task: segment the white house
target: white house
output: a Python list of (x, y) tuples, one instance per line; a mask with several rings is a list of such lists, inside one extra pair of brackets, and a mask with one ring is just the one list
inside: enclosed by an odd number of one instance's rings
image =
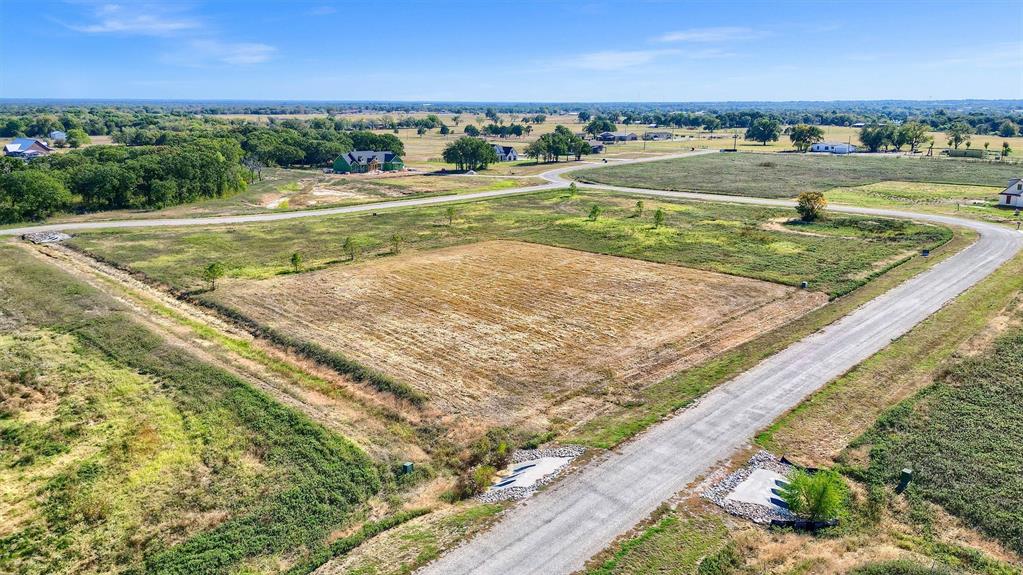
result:
[(518, 161), (517, 151), (511, 146), (505, 146), (498, 144), (492, 144), (494, 150), (500, 162), (511, 161)]
[(1023, 208), (1023, 179), (1015, 178), (1009, 180), (1008, 185), (999, 195), (999, 200), (998, 205), (1004, 207)]
[(67, 134), (63, 131), (58, 130), (54, 130), (49, 133), (49, 138), (53, 143), (62, 142), (66, 142), (67, 138)]
[(822, 152), (836, 154), (846, 154), (856, 152), (857, 149), (855, 145), (844, 143), (822, 142), (812, 144), (810, 151), (813, 152)]

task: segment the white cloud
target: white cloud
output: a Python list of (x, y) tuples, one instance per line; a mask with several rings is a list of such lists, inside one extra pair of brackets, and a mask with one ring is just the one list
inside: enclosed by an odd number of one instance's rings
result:
[(165, 62), (179, 65), (199, 67), (218, 64), (239, 65), (249, 65), (258, 64), (270, 60), (278, 50), (274, 47), (266, 44), (258, 43), (241, 42), (233, 43), (214, 40), (198, 39), (185, 42), (172, 52), (165, 53), (163, 58)]
[(606, 71), (627, 69), (647, 64), (661, 57), (678, 54), (680, 50), (670, 49), (661, 50), (645, 50), (623, 51), (610, 50), (581, 54), (568, 60), (569, 65), (577, 68)]
[(132, 6), (127, 8), (116, 4), (106, 4), (96, 8), (94, 15), (95, 22), (84, 24), (67, 25), (72, 29), (80, 32), (94, 34), (114, 33), (159, 36), (166, 36), (189, 30), (196, 29), (202, 25), (195, 19), (178, 17), (161, 9), (147, 6)]
[(666, 33), (655, 38), (653, 41), (669, 43), (680, 42), (703, 43), (717, 43), (750, 39), (762, 37), (763, 33), (747, 27), (708, 27), (706, 28), (696, 28)]

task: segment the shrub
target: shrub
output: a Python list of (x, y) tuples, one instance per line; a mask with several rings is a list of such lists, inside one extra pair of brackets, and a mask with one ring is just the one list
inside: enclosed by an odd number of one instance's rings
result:
[(823, 218), (827, 205), (827, 201), (823, 193), (816, 191), (802, 192), (798, 197), (796, 209), (803, 221), (810, 222)]
[(657, 228), (661, 227), (664, 223), (665, 219), (665, 213), (662, 208), (658, 208), (654, 214), (654, 227)]
[(588, 217), (589, 221), (596, 221), (602, 212), (602, 208), (598, 205), (594, 204), (591, 208)]
[(802, 470), (797, 470), (790, 478), (788, 483), (781, 489), (781, 497), (786, 502), (793, 513), (814, 521), (826, 521), (838, 518), (845, 511), (848, 495), (848, 489), (842, 477), (836, 472), (832, 470), (822, 471), (812, 474)]

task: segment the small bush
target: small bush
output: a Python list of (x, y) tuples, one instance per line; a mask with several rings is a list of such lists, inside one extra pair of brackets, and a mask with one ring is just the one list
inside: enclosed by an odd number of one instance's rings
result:
[(815, 221), (824, 217), (827, 201), (823, 193), (816, 191), (801, 192), (798, 197), (796, 209), (803, 221), (810, 222)]
[(848, 496), (848, 489), (841, 475), (832, 470), (822, 471), (812, 474), (802, 470), (798, 470), (793, 473), (788, 482), (781, 490), (781, 497), (788, 505), (790, 510), (798, 515), (813, 521), (827, 521), (837, 518), (845, 512)]

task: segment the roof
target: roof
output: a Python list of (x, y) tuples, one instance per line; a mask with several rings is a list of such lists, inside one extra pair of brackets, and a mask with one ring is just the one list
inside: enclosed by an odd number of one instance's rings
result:
[(381, 164), (393, 161), (398, 155), (390, 151), (359, 150), (350, 152), (344, 155), (349, 163), (368, 164), (375, 159)]
[(58, 130), (54, 130), (49, 133), (49, 137), (52, 139), (65, 139), (67, 134), (63, 131)]
[(852, 144), (847, 142), (818, 142), (813, 145), (832, 146), (845, 146), (856, 147)]
[(30, 149), (33, 145), (37, 144), (45, 150), (50, 150), (49, 146), (40, 140), (32, 138), (16, 138), (4, 146), (4, 152), (24, 152)]
[(498, 144), (490, 144), (496, 149), (500, 149), (504, 154), (508, 154), (515, 151), (513, 146), (505, 146)]
[(1023, 190), (1019, 190), (1011, 189), (1015, 185), (1023, 180), (1023, 178), (1014, 178), (1010, 179), (1006, 188), (999, 194), (1001, 195), (1018, 196), (1023, 195)]

